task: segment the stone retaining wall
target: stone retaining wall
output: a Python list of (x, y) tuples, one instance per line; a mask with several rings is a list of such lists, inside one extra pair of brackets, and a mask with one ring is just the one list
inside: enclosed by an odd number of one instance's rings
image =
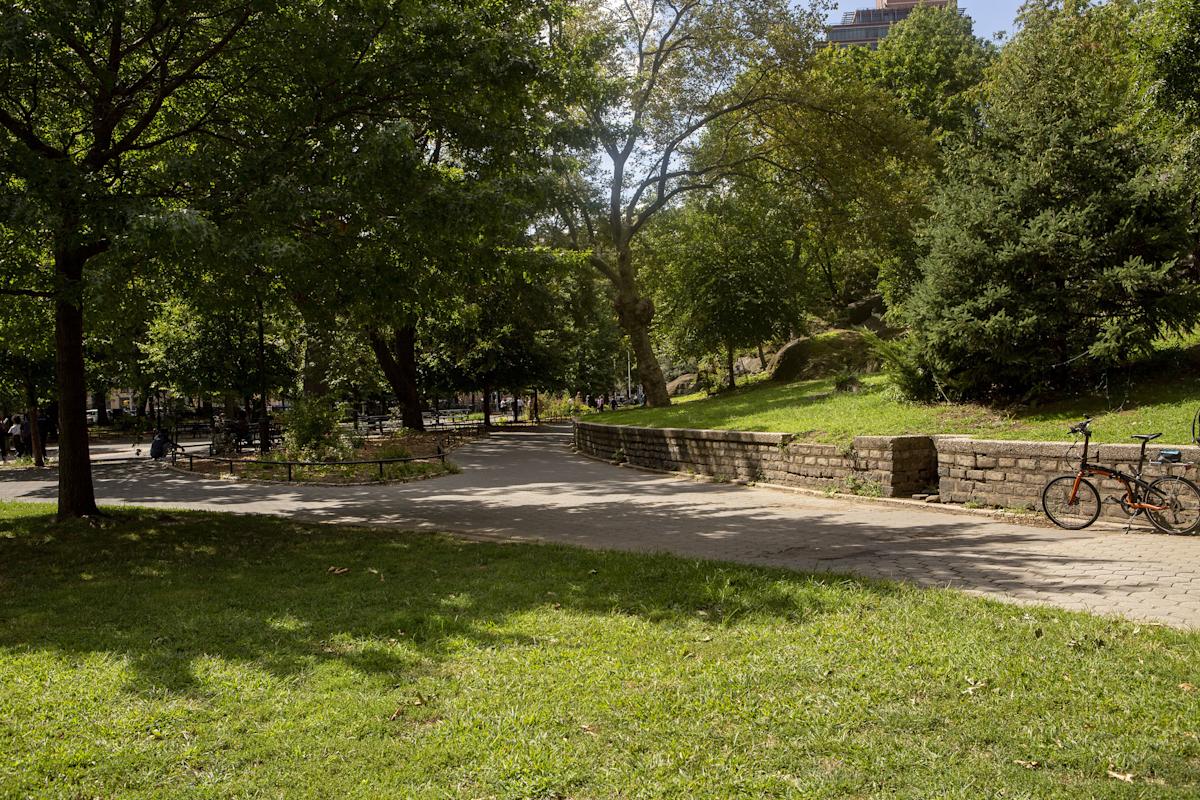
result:
[[(1051, 478), (1078, 471), (1082, 445), (1072, 446), (1068, 443), (981, 440), (953, 437), (937, 437), (936, 442), (940, 494), (943, 502), (968, 503), (1007, 508), (1040, 509), (1042, 489)], [(1088, 462), (1103, 464), (1131, 473), (1136, 469), (1140, 444), (1093, 444)], [(1155, 458), (1160, 449), (1182, 449), (1184, 462), (1200, 463), (1200, 448), (1161, 444), (1155, 441), (1147, 449), (1147, 461)], [(1149, 480), (1168, 474), (1182, 474), (1196, 480), (1197, 468), (1169, 467), (1149, 465), (1144, 476)], [(1123, 496), (1123, 487), (1115, 481), (1094, 479), (1102, 498)], [(1122, 520), (1127, 518), (1116, 503), (1105, 502), (1102, 516)]]
[(892, 497), (905, 497), (930, 488), (937, 483), (937, 452), (930, 436), (857, 437), (850, 448), (797, 441), (789, 434), (628, 427), (579, 422), (575, 423), (575, 448), (592, 456), (658, 470), (699, 474), (719, 479), (764, 482), (779, 485), (838, 490)]
[[(1077, 471), (1081, 447), (1063, 443), (985, 440), (948, 436), (859, 436), (850, 448), (804, 442), (789, 434), (631, 427), (575, 422), (575, 449), (592, 456), (658, 470), (692, 473), (720, 479), (834, 490), (889, 497), (908, 497), (916, 493), (937, 492), (944, 503), (972, 503), (990, 507), (1040, 510), (1041, 491), (1052, 477)], [(1094, 445), (1088, 460), (1132, 472), (1137, 465), (1138, 444)], [(1182, 449), (1184, 462), (1200, 464), (1200, 447), (1182, 447), (1154, 442), (1147, 450), (1150, 460), (1163, 448)], [(1148, 481), (1167, 474), (1183, 474), (1197, 481), (1197, 468), (1147, 466)], [(1115, 481), (1095, 480), (1103, 498), (1123, 496), (1123, 488)], [(1105, 502), (1102, 514), (1113, 519), (1127, 519), (1115, 502)]]

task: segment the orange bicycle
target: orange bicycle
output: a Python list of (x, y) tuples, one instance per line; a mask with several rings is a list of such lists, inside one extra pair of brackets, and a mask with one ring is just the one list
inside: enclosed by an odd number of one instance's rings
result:
[[(1079, 470), (1076, 474), (1057, 477), (1048, 482), (1042, 493), (1042, 506), (1049, 519), (1062, 529), (1075, 530), (1086, 528), (1096, 522), (1101, 510), (1101, 499), (1098, 489), (1088, 478), (1099, 476), (1119, 481), (1124, 488), (1124, 495), (1119, 501), (1122, 510), (1132, 519), (1144, 514), (1155, 528), (1170, 534), (1192, 534), (1200, 530), (1200, 488), (1183, 476), (1170, 475), (1148, 483), (1142, 479), (1148, 443), (1160, 437), (1162, 433), (1136, 435), (1132, 437), (1141, 441), (1140, 455), (1136, 474), (1129, 474), (1116, 469), (1088, 462), (1092, 419), (1087, 419), (1069, 428), (1072, 434), (1083, 436), (1083, 452)], [(1161, 450), (1155, 464), (1189, 466), (1182, 463), (1182, 453), (1178, 450)]]

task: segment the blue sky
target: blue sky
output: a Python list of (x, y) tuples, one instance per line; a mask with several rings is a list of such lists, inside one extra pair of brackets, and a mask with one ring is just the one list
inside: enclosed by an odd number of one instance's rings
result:
[[(959, 0), (959, 4), (975, 21), (975, 34), (984, 38), (990, 38), (993, 33), (999, 31), (1012, 32), (1013, 20), (1023, 0)], [(834, 18), (839, 19), (843, 12), (863, 8), (875, 8), (875, 0), (839, 0)]]

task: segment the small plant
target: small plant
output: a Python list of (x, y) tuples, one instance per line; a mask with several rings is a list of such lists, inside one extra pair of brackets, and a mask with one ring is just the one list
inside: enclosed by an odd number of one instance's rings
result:
[(624, 463), (626, 460), (625, 452), (623, 448), (618, 448), (612, 455), (611, 460), (617, 462)]
[(984, 504), (976, 500), (972, 499), (967, 501), (963, 504), (964, 508), (973, 509), (980, 509), (984, 508)]
[(847, 476), (843, 481), (843, 486), (846, 493), (866, 497), (883, 497), (882, 485), (877, 481), (866, 479), (856, 475)]

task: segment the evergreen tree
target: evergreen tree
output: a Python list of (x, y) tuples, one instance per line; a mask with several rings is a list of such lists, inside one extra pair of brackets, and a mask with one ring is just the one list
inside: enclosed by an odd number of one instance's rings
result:
[(1021, 32), (1004, 50), (984, 85), (980, 140), (960, 144), (948, 155), (946, 183), (933, 202), (933, 216), (922, 234), (928, 255), (921, 261), (922, 279), (901, 312), (913, 333), (916, 352), (948, 396), (998, 401), (1018, 400), (1070, 387), (1082, 377), (1144, 355), (1163, 331), (1190, 328), (1200, 313), (1196, 267), (1181, 258), (1189, 246), (1190, 215), (1183, 197), (1184, 183), (1136, 83), (1130, 31), (1137, 4), (1124, 0), (1093, 7), (1079, 0), (1061, 4), (1046, 2), (1027, 5)]

